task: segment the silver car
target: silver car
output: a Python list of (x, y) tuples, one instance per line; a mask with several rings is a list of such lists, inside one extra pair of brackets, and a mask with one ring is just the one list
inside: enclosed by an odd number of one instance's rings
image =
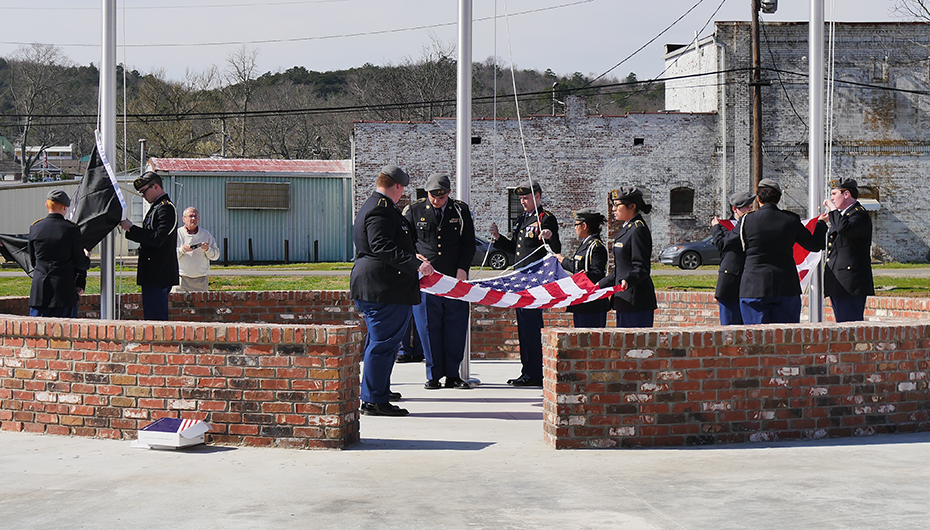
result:
[(711, 235), (699, 241), (679, 244), (665, 248), (661, 253), (659, 257), (659, 263), (678, 266), (682, 269), (691, 270), (695, 269), (702, 265), (718, 265), (720, 262), (720, 254), (711, 241)]

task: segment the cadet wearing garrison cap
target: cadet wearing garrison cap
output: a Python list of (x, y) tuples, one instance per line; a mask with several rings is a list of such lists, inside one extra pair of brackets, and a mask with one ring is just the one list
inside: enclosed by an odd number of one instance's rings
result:
[[(795, 323), (800, 321), (801, 301), (801, 290), (798, 274), (793, 255), (793, 249), (795, 242), (811, 252), (823, 249), (826, 225), (823, 220), (818, 221), (813, 235), (803, 224), (799, 216), (792, 212), (779, 209), (777, 205), (782, 195), (780, 185), (772, 179), (762, 179), (757, 189), (757, 199), (761, 206), (758, 210), (743, 215), (726, 238), (731, 241), (735, 239), (746, 254), (739, 292), (741, 316), (744, 324)], [(827, 218), (824, 213), (820, 219)]]
[[(556, 217), (541, 206), (542, 190), (538, 182), (528, 181), (515, 188), (515, 193), (519, 196), (524, 212), (519, 215), (513, 224), (510, 238), (501, 235), (496, 223), (492, 223), (490, 230), (495, 247), (514, 253), (516, 262), (515, 267), (519, 268), (530, 264), (546, 255), (544, 241), (555, 254), (562, 252), (558, 232), (558, 223)], [(516, 311), (522, 368), (520, 377), (508, 380), (508, 384), (515, 386), (542, 386), (542, 353), (541, 330), (543, 326), (543, 309), (518, 309)]]
[[(467, 204), (450, 198), (451, 182), (448, 173), (433, 173), (428, 179), (424, 188), (428, 193), (428, 198), (420, 199), (406, 208), (404, 214), (408, 222), (415, 230), (417, 238), (416, 245), (417, 252), (426, 257), (439, 273), (467, 281), (470, 266), (475, 253), (476, 242), (473, 219)], [(426, 362), (426, 389), (437, 389), (441, 387), (440, 379), (445, 378), (445, 388), (469, 389), (469, 385), (459, 377), (459, 367), (463, 359), (469, 323), (469, 306), (467, 302), (421, 293), (421, 303), (413, 307), (415, 325), (421, 342)]]
[(361, 392), (361, 412), (368, 415), (405, 416), (408, 411), (391, 404), (390, 379), (397, 349), (411, 317), (412, 306), (420, 302), (418, 272), (427, 275), (432, 274), (433, 268), (428, 261), (421, 261), (417, 256), (412, 229), (396, 206), (409, 182), (408, 174), (394, 164), (382, 168), (376, 180), (376, 189), (358, 211), (353, 228), (353, 241), (356, 251), (350, 278), (350, 295), (365, 319), (368, 333), (363, 358), (364, 362)]
[(652, 208), (651, 204), (646, 204), (641, 190), (635, 187), (621, 187), (610, 192), (609, 197), (615, 217), (622, 223), (612, 247), (615, 263), (614, 271), (598, 283), (600, 287), (622, 286), (623, 290), (613, 296), (613, 306), (616, 312), (617, 327), (652, 327), (654, 322), (654, 312), (657, 307), (654, 285), (651, 279), (651, 258), (653, 246), (651, 232), (641, 215), (651, 213)]
[(78, 284), (85, 276), (91, 261), (81, 245), (81, 233), (78, 226), (64, 217), (71, 200), (64, 191), (57, 189), (48, 192), (46, 202), (47, 216), (33, 223), (30, 228), (27, 246), (31, 262), (34, 267), (29, 300), (30, 316), (55, 317), (76, 317), (79, 295), (83, 290), (83, 285)]
[[(720, 324), (725, 325), (742, 324), (739, 302), (739, 289), (745, 258), (745, 254), (740, 245), (736, 244), (739, 240), (731, 240), (728, 247), (726, 240), (726, 236), (729, 232), (720, 222), (716, 216), (712, 221), (712, 242), (720, 253), (721, 258), (715, 292), (715, 296), (718, 302)], [(728, 197), (731, 211), (730, 221), (735, 225), (740, 218), (751, 210), (756, 196), (745, 192), (735, 192)]]
[[(566, 271), (573, 273), (584, 271), (591, 282), (597, 284), (606, 274), (608, 259), (608, 251), (601, 238), (601, 227), (605, 218), (602, 214), (591, 208), (585, 208), (574, 212), (574, 224), (576, 236), (583, 241), (571, 258), (566, 260), (560, 253), (557, 257)], [(573, 314), (573, 323), (575, 327), (589, 327), (594, 328), (606, 326), (607, 313), (610, 308), (610, 301), (608, 297), (590, 302), (570, 306), (566, 309)]]
[(874, 289), (870, 257), (872, 226), (870, 215), (858, 201), (859, 192), (857, 182), (852, 179), (835, 179), (830, 182), (830, 198), (823, 202), (828, 209), (829, 229), (827, 233), (827, 254), (824, 273), (824, 295), (829, 296), (837, 322), (860, 321), (864, 319), (864, 309), (867, 297), (874, 294)]
[(141, 286), (144, 318), (148, 320), (168, 320), (169, 293), (172, 287), (179, 284), (179, 268), (176, 250), (178, 219), (176, 208), (163, 188), (161, 176), (152, 171), (147, 171), (133, 182), (134, 188), (151, 206), (145, 216), (141, 227), (135, 226), (128, 220), (122, 220), (120, 224), (125, 231), (127, 239), (140, 243), (139, 256), (137, 271), (137, 284)]

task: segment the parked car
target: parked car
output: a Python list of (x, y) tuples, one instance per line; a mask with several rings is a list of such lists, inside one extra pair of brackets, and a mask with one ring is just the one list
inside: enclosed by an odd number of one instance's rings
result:
[(675, 265), (683, 269), (690, 270), (695, 269), (702, 265), (718, 265), (720, 262), (720, 255), (718, 251), (711, 241), (711, 235), (699, 241), (684, 243), (668, 247), (663, 250), (659, 256), (659, 260), (661, 264)]
[(482, 266), (489, 267), (495, 270), (503, 270), (510, 266), (514, 261), (514, 255), (503, 250), (492, 247), (492, 243), (488, 240), (476, 235), (476, 251), (472, 263), (473, 266)]

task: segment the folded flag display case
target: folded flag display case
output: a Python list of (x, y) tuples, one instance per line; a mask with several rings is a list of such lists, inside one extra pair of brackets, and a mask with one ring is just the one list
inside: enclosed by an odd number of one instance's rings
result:
[(136, 448), (175, 449), (204, 443), (204, 434), (210, 430), (210, 425), (200, 420), (172, 418), (161, 418), (138, 431), (138, 439), (131, 444)]

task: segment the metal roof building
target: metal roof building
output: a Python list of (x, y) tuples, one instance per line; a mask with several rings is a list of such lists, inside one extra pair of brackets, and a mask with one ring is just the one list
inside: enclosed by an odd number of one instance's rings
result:
[(168, 158), (149, 158), (146, 168), (161, 174), (166, 189), (180, 213), (190, 205), (200, 210), (201, 226), (214, 235), (223, 255), (231, 261), (244, 262), (252, 259), (260, 261), (349, 261), (354, 257), (351, 238), (353, 181), (351, 160), (193, 159)]

